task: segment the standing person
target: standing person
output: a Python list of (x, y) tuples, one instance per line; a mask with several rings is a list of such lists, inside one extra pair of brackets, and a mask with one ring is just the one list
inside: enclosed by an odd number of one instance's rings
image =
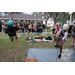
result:
[(25, 27), (25, 33), (27, 30), (27, 24), (25, 24), (24, 29)]
[(29, 28), (31, 28), (31, 32), (34, 32), (34, 27), (32, 23), (32, 26)]
[(2, 28), (4, 34), (5, 31), (5, 25), (3, 23)]
[(16, 28), (18, 28), (18, 23), (15, 24)]
[(28, 25), (29, 32), (30, 34), (31, 28), (30, 30), (31, 24)]
[(34, 27), (34, 31), (37, 32), (37, 29), (35, 25)]
[(0, 33), (2, 30), (1, 19), (0, 22)]
[(59, 27), (58, 24), (56, 24), (55, 29), (55, 34), (59, 31)]
[(34, 32), (34, 27), (32, 23), (32, 32)]
[(74, 46), (75, 40), (75, 23), (74, 21), (74, 25), (72, 29), (72, 38), (73, 36), (72, 46)]
[[(54, 39), (56, 43), (55, 47), (59, 47), (60, 49), (60, 53), (58, 57), (59, 58), (61, 58), (62, 48), (62, 47), (66, 40), (66, 38), (68, 34), (67, 29), (69, 28), (68, 24), (64, 24), (63, 27), (63, 29), (58, 32), (54, 37)], [(57, 37), (57, 36), (59, 33), (60, 35)]]
[(71, 37), (72, 33), (72, 29), (73, 25), (70, 25), (68, 31), (68, 36), (66, 37)]
[(16, 26), (15, 22), (14, 24), (14, 28)]
[(37, 32), (39, 36), (39, 22), (37, 25)]

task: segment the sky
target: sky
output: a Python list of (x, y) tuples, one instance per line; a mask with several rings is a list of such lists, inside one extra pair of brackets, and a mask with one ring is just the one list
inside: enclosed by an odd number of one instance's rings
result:
[(25, 12), (23, 13), (30, 14), (30, 16), (33, 12)]

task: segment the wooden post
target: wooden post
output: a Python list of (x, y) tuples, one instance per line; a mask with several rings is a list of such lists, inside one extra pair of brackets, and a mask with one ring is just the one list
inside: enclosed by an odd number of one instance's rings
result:
[(13, 20), (13, 12), (11, 12), (11, 20)]

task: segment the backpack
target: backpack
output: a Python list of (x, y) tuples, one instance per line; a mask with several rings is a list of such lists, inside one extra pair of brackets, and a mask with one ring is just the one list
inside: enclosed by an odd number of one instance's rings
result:
[(72, 31), (72, 27), (74, 26), (71, 25), (68, 30), (68, 33), (71, 33)]
[(75, 32), (75, 26), (73, 26), (72, 31)]
[(51, 36), (49, 36), (45, 39), (48, 40), (52, 40)]

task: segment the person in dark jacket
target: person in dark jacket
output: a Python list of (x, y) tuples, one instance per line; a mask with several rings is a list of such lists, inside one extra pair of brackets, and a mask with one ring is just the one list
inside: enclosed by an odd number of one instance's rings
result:
[(68, 31), (68, 36), (66, 37), (71, 37), (72, 33), (72, 29), (73, 25), (70, 25)]
[(74, 24), (72, 28), (72, 38), (73, 36), (72, 46), (75, 46), (75, 21)]

